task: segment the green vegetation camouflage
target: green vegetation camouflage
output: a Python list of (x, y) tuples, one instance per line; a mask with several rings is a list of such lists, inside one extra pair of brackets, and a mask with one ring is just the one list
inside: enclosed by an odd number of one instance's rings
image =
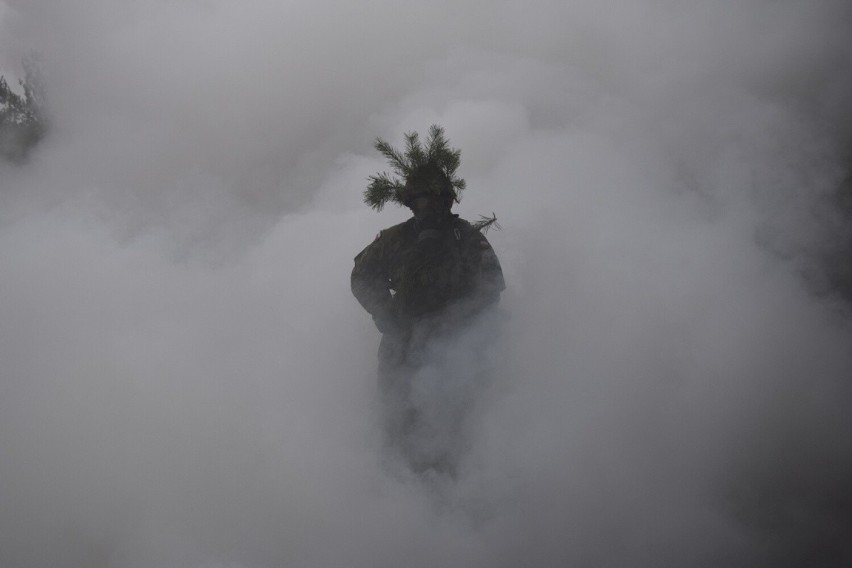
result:
[(405, 206), (416, 193), (433, 193), (437, 195), (447, 195), (457, 203), (460, 199), (460, 194), (465, 188), (465, 181), (454, 175), (460, 163), (460, 150), (451, 148), (440, 125), (431, 125), (425, 148), (421, 143), (417, 132), (405, 133), (406, 144), (404, 153), (394, 148), (387, 142), (377, 137), (374, 147), (386, 157), (397, 176), (392, 176), (385, 172), (370, 177), (370, 183), (364, 193), (365, 203), (377, 210), (381, 210), (387, 202), (392, 201)]

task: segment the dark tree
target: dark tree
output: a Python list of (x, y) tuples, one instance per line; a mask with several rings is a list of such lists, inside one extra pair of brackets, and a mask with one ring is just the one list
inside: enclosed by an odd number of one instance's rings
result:
[(12, 90), (4, 77), (0, 75), (0, 158), (17, 163), (24, 162), (30, 151), (44, 136), (46, 129), (44, 113), (44, 91), (37, 68), (32, 62), (24, 62), (25, 78), (19, 82), (24, 94), (19, 94)]

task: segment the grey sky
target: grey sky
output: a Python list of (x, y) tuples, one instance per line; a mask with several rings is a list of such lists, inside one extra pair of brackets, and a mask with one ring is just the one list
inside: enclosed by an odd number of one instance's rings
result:
[[(845, 1), (779, 1), (369, 2), (94, 1), (0, 0), (0, 70), (13, 77), (27, 53), (40, 54), (52, 117), (52, 131), (26, 166), (0, 166), (0, 564), (7, 566), (132, 567), (403, 566), (679, 566), (832, 565), (849, 560), (852, 370), (848, 306), (825, 294), (825, 254), (850, 235), (828, 203), (849, 169), (852, 128), (852, 10)], [(380, 462), (374, 391), (376, 332), (347, 289), (352, 258), (382, 228), (407, 217), (393, 206), (377, 215), (360, 202), (368, 175), (387, 168), (370, 144), (377, 135), (398, 144), (404, 131), (425, 129), (439, 122), (462, 155), (461, 173), (470, 188), (456, 211), (468, 219), (495, 211), (504, 230), (488, 233), (507, 275), (505, 332), (494, 356), (499, 368), (478, 409), (473, 448), (458, 484), (440, 489), (389, 473)]]

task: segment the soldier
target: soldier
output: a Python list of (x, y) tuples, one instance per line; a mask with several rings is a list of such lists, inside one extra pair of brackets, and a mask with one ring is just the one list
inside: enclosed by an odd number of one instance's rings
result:
[(496, 221), (495, 216), (472, 225), (450, 211), (465, 186), (464, 180), (455, 177), (461, 151), (449, 148), (441, 128), (433, 125), (424, 149), (416, 132), (406, 134), (406, 151), (404, 155), (379, 138), (375, 147), (385, 155), (401, 178), (392, 178), (385, 173), (373, 177), (365, 193), (365, 202), (378, 211), (390, 200), (410, 208), (414, 214), (410, 219), (380, 232), (374, 241), (356, 256), (351, 278), (352, 292), (383, 334), (379, 350), (379, 387), (385, 397), (389, 442), (400, 449), (414, 470), (453, 468), (445, 451), (421, 459), (412, 438), (418, 427), (418, 409), (411, 399), (411, 379), (424, 363), (440, 356), (440, 347), (446, 345), (478, 315), (497, 302), (505, 285), (499, 261), (482, 231)]

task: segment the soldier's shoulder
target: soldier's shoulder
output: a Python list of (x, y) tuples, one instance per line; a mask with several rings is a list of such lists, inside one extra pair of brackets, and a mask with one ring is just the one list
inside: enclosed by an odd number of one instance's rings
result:
[(372, 242), (365, 247), (355, 258), (356, 263), (362, 262), (371, 258), (380, 258), (386, 255), (390, 251), (397, 249), (405, 240), (405, 235), (411, 230), (409, 220), (390, 227), (389, 227), (378, 232)]
[(473, 224), (457, 215), (454, 215), (453, 222), (455, 226), (453, 227), (468, 231), (472, 230), (476, 230)]
[(393, 241), (403, 239), (409, 237), (413, 230), (413, 218), (403, 222), (381, 230), (377, 238), (378, 239)]
[(453, 226), (455, 230), (459, 231), (462, 240), (467, 241), (475, 240), (478, 241), (486, 239), (477, 225), (466, 220), (460, 217), (456, 216), (453, 221)]

